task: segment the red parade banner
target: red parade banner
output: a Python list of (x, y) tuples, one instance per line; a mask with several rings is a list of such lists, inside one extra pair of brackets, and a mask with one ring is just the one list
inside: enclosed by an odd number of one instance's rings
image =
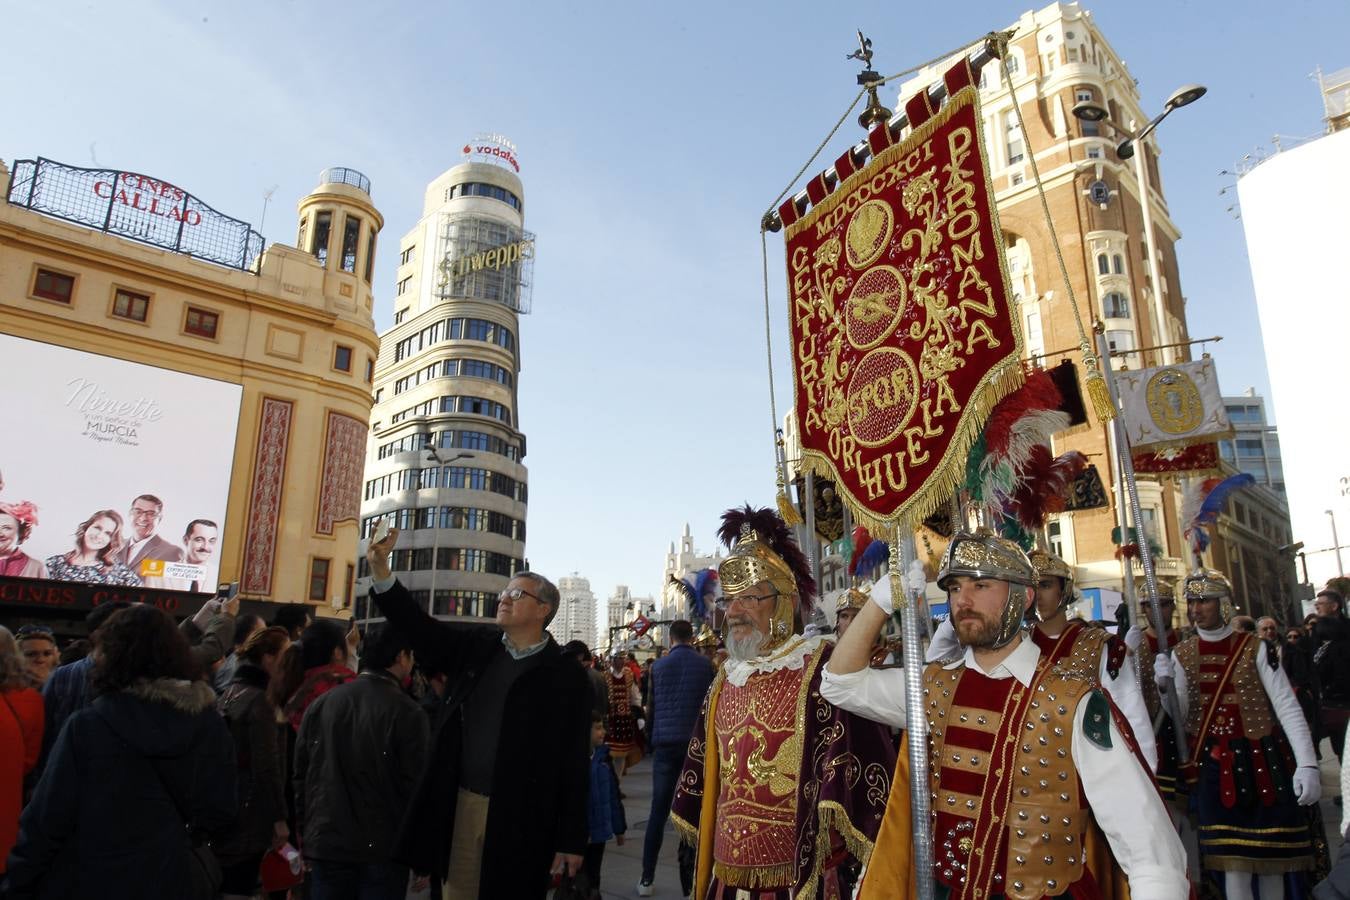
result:
[(887, 128), (875, 127), (868, 138), (876, 157), (857, 173), (848, 153), (835, 165), (844, 181), (827, 197), (820, 175), (807, 186), (815, 206), (802, 218), (784, 206), (795, 396), (804, 467), (834, 480), (861, 524), (916, 523), (949, 499), (962, 475), (967, 452), (994, 403), (1020, 383), (1022, 338), (1007, 279), (1005, 257), (982, 140), (978, 96), (964, 61), (946, 76), (952, 99), (929, 118), (927, 104), (911, 100), (908, 110), (913, 131), (903, 142), (893, 145)]
[(1132, 454), (1134, 470), (1137, 475), (1154, 474), (1177, 474), (1204, 475), (1220, 473), (1218, 443), (1202, 443), (1180, 448), (1168, 448), (1154, 452), (1150, 451), (1136, 451)]

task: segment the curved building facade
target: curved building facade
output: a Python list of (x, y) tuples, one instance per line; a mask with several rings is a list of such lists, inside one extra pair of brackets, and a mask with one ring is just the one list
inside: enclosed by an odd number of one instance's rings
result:
[(489, 162), (467, 161), (445, 172), (427, 187), (422, 218), (401, 240), (393, 328), (383, 333), (374, 382), (375, 393), (362, 503), (362, 537), (369, 537), (381, 517), (390, 516), (403, 533), (393, 559), (394, 569), (416, 598), (440, 617), (488, 617), (495, 614), (496, 598), (514, 573), (524, 569), (528, 493), (524, 438), (517, 416), (517, 381), (520, 369), (519, 313), (528, 311), (533, 238), (524, 228), (523, 183), (512, 171)]

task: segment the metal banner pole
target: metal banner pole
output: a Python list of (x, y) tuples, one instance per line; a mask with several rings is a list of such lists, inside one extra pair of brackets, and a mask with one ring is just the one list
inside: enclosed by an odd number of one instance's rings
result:
[[(1150, 615), (1162, 654), (1172, 655), (1167, 640), (1167, 630), (1158, 601), (1157, 584), (1150, 545), (1142, 527), (1142, 515), (1132, 458), (1132, 452), (1114, 379), (1110, 353), (1104, 334), (1097, 333), (1098, 354), (1112, 403), (1119, 412), (1112, 420), (1122, 478), (1128, 493), (1131, 517), (1135, 523), (1141, 563), (1144, 570), (1147, 596), (1150, 602)], [(1160, 694), (1162, 702), (1173, 722), (1179, 760), (1185, 760), (1189, 756), (1184, 727), (1175, 691)]]
[(923, 654), (918, 620), (922, 606), (917, 595), (912, 595), (904, 583), (909, 564), (918, 557), (912, 532), (902, 536), (902, 528), (897, 525), (891, 536), (889, 562), (892, 596), (899, 599), (906, 696), (906, 724), (910, 771), (910, 798), (916, 879), (919, 900), (933, 900), (934, 894), (930, 787), (928, 765), (929, 744), (927, 715), (923, 703)]

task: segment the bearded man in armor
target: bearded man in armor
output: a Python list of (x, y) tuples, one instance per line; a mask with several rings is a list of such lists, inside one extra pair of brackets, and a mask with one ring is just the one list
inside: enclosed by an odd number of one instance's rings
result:
[[(1071, 653), (1049, 664), (1038, 643), (1023, 631), (1024, 615), (1035, 599), (1039, 577), (1025, 553), (1012, 542), (984, 531), (956, 533), (944, 554), (937, 584), (947, 593), (960, 652), (925, 666), (923, 703), (929, 732), (930, 786), (907, 785), (899, 775), (859, 897), (870, 899), (914, 896), (914, 878), (933, 878), (937, 897), (964, 900), (1036, 900), (1049, 897), (1099, 898), (1122, 869), (1133, 897), (1184, 900), (1189, 893), (1184, 852), (1126, 721), (1102, 687), (1098, 653)], [(820, 692), (835, 705), (894, 727), (906, 727), (908, 707), (904, 672), (868, 668), (870, 643), (893, 610), (889, 578), (880, 580), (871, 590), (875, 602), (860, 612), (826, 666)], [(913, 827), (931, 827), (933, 869), (916, 873), (908, 853)], [(910, 823), (907, 789), (931, 791), (933, 814), (930, 823)]]
[(672, 807), (672, 818), (683, 837), (698, 848), (693, 897), (702, 900), (805, 900), (839, 897), (838, 875), (829, 865), (851, 855), (866, 862), (883, 813), (895, 763), (894, 746), (885, 728), (837, 709), (822, 697), (819, 687), (823, 665), (834, 645), (820, 637), (804, 637), (799, 631), (817, 593), (807, 561), (776, 512), (748, 507), (727, 511), (719, 535), (730, 552), (719, 567), (727, 658), (711, 685), (693, 736)]

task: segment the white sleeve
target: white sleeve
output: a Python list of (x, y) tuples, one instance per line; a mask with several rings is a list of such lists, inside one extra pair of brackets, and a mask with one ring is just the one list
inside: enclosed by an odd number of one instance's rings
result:
[(1286, 676), (1282, 669), (1271, 669), (1266, 648), (1263, 642), (1256, 651), (1256, 669), (1279, 722), (1285, 733), (1299, 767), (1317, 767), (1317, 762), (1308, 725)]
[[(1174, 651), (1170, 656), (1173, 675), (1173, 682), (1177, 703), (1177, 707), (1183, 723), (1187, 720), (1188, 712), (1188, 684), (1184, 668)], [(1161, 704), (1164, 711), (1168, 711), (1169, 705), (1165, 702)]]
[(934, 662), (943, 660), (956, 653), (961, 652), (961, 645), (955, 631), (954, 626), (949, 617), (940, 622), (936, 628), (928, 646), (925, 656), (925, 662)]
[(1190, 895), (1185, 851), (1154, 784), (1125, 743), (1113, 721), (1109, 723), (1111, 747), (1104, 750), (1084, 735), (1083, 724), (1088, 698), (1084, 696), (1075, 712), (1072, 741), (1072, 754), (1089, 805), (1128, 881), (1131, 896), (1153, 900), (1185, 900)]
[(1158, 763), (1156, 739), (1135, 671), (1132, 653), (1126, 652), (1116, 678), (1111, 678), (1108, 671), (1109, 645), (1106, 645), (1101, 655), (1100, 677), (1103, 687), (1129, 723), (1140, 751), (1152, 771), (1156, 772)]
[(835, 674), (827, 666), (822, 669), (820, 693), (825, 700), (844, 710), (887, 725), (893, 728), (905, 728), (906, 708), (905, 673), (903, 669), (874, 669), (867, 667), (848, 674)]
[[(1350, 741), (1347, 741), (1343, 754), (1341, 770), (1341, 794), (1342, 798), (1350, 797)], [(1350, 804), (1343, 804), (1343, 811), (1341, 825), (1341, 833), (1343, 837), (1350, 831)], [(1350, 727), (1347, 727), (1347, 734), (1350, 734)]]

